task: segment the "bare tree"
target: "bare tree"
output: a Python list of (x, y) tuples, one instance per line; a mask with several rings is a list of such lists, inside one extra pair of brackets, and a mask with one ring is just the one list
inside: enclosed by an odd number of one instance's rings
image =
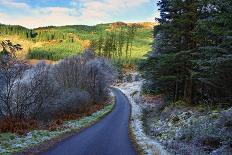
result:
[(71, 57), (66, 59), (65, 59), (58, 64), (54, 66), (53, 70), (54, 74), (53, 72), (55, 78), (62, 88), (69, 89), (74, 89), (72, 88), (78, 89), (81, 91), (85, 91), (89, 93), (92, 99), (92, 102), (97, 102), (102, 96), (106, 95), (106, 92), (108, 87), (114, 79), (116, 74), (112, 66), (106, 59), (100, 58), (95, 57), (93, 52), (91, 50), (87, 50), (80, 56)]
[(86, 64), (86, 68), (88, 80), (87, 84), (89, 87), (90, 93), (93, 98), (93, 101), (96, 102), (101, 102), (101, 101), (107, 94), (108, 88), (112, 83), (114, 80), (116, 76), (116, 73), (113, 67), (109, 62), (109, 61), (103, 58), (95, 58), (97, 59), (93, 59)]
[(14, 45), (8, 40), (0, 42), (3, 49), (4, 50), (0, 52), (0, 85), (1, 83), (0, 92), (0, 114), (2, 115), (13, 116), (13, 113), (11, 103), (12, 105), (13, 88), (16, 81), (23, 76), (24, 71), (28, 68), (28, 65), (23, 61), (17, 60), (15, 57), (15, 52), (22, 49), (20, 45), (19, 44), (15, 45)]
[(55, 89), (53, 83), (51, 79), (49, 79), (49, 75), (50, 67), (43, 62), (42, 62), (33, 67), (23, 64), (19, 63), (12, 65), (8, 68), (2, 67), (3, 73), (2, 75), (5, 81), (5, 85), (0, 93), (0, 100), (1, 102), (0, 107), (2, 115), (9, 117), (13, 117), (22, 119), (23, 118), (31, 118), (35, 119), (44, 106), (55, 96)]
[(22, 119), (26, 118), (33, 119), (37, 119), (40, 114), (49, 113), (53, 116), (56, 111), (62, 111), (65, 113), (76, 112), (87, 105), (103, 101), (107, 95), (109, 86), (115, 78), (115, 73), (111, 64), (106, 59), (95, 57), (94, 53), (90, 50), (86, 50), (82, 55), (67, 58), (52, 66), (46, 64), (42, 61), (35, 66), (30, 66), (25, 62), (17, 60), (13, 55), (4, 54), (1, 58), (0, 66), (0, 78), (1, 76), (0, 84), (2, 84), (0, 91), (0, 116), (17, 118)]
[(13, 96), (14, 92), (14, 86), (17, 80), (21, 78), (22, 78), (24, 71), (28, 68), (27, 64), (20, 62), (16, 60), (12, 60), (7, 63), (8, 64), (3, 63), (5, 64), (0, 63), (1, 80), (2, 80), (4, 84), (3, 85), (1, 88), (0, 93), (0, 110), (1, 114), (12, 117), (13, 116), (12, 101)]
[(56, 96), (56, 90), (54, 84), (52, 80), (49, 76), (50, 72), (50, 66), (46, 66), (45, 62), (40, 62), (40, 63), (26, 71), (25, 70), (24, 76), (15, 83), (14, 88), (13, 103), (14, 107), (14, 111), (15, 117), (22, 118), (26, 117), (35, 119), (41, 111), (44, 108), (48, 105), (50, 100), (51, 102)]
[(25, 61), (15, 59), (15, 52), (21, 49), (20, 45), (14, 45), (9, 41), (4, 41), (0, 44), (4, 47), (0, 57), (0, 75), (1, 79), (0, 82), (1, 86), (0, 91), (0, 115), (7, 117), (21, 118), (35, 118), (48, 101), (54, 96), (55, 91), (53, 83), (50, 77), (50, 66), (46, 65), (45, 62), (41, 62), (35, 66), (28, 65)]

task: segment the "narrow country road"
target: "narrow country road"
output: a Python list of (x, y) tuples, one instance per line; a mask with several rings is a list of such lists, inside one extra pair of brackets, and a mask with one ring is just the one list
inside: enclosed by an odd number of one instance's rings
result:
[(113, 111), (107, 116), (96, 124), (80, 133), (61, 142), (46, 152), (41, 155), (135, 155), (136, 153), (134, 148), (129, 138), (128, 131), (128, 125), (130, 112), (130, 108), (128, 100), (122, 93), (122, 92), (117, 89), (112, 88), (112, 90), (116, 97), (116, 105)]

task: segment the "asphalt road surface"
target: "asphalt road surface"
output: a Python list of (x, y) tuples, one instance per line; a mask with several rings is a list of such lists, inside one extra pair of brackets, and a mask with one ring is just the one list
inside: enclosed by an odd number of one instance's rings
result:
[(46, 152), (41, 155), (133, 155), (137, 154), (133, 145), (129, 138), (128, 131), (128, 125), (130, 112), (130, 108), (128, 100), (122, 93), (122, 92), (117, 89), (112, 88), (112, 90), (116, 97), (116, 105), (114, 109), (110, 114), (100, 121), (91, 127), (57, 144), (52, 148)]

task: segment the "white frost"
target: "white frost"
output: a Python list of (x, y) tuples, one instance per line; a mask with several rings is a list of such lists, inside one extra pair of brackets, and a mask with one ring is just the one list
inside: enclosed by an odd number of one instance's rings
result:
[(143, 115), (142, 111), (142, 107), (140, 104), (141, 101), (140, 96), (141, 89), (143, 81), (135, 81), (137, 82), (125, 83), (121, 84), (115, 88), (117, 88), (120, 89), (128, 98), (130, 102), (132, 110), (131, 117), (131, 124), (133, 132), (135, 136), (137, 142), (143, 150), (144, 152), (144, 154), (151, 155), (159, 154), (160, 155), (168, 155), (169, 153), (156, 141), (148, 137), (145, 133), (143, 128), (142, 115)]

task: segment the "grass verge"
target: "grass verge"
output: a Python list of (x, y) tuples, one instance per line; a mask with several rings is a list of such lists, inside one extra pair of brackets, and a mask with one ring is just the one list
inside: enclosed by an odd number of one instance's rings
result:
[(112, 104), (107, 105), (102, 109), (94, 113), (90, 116), (82, 118), (78, 120), (67, 121), (65, 122), (64, 123), (63, 127), (59, 129), (54, 131), (42, 130), (35, 130), (30, 132), (25, 135), (21, 136), (11, 133), (4, 133), (0, 134), (0, 155), (5, 155), (17, 153), (19, 152), (23, 154), (37, 154), (44, 151), (48, 150), (49, 148), (53, 146), (57, 143), (67, 138), (76, 134), (93, 125), (113, 110), (115, 103), (113, 99)]

